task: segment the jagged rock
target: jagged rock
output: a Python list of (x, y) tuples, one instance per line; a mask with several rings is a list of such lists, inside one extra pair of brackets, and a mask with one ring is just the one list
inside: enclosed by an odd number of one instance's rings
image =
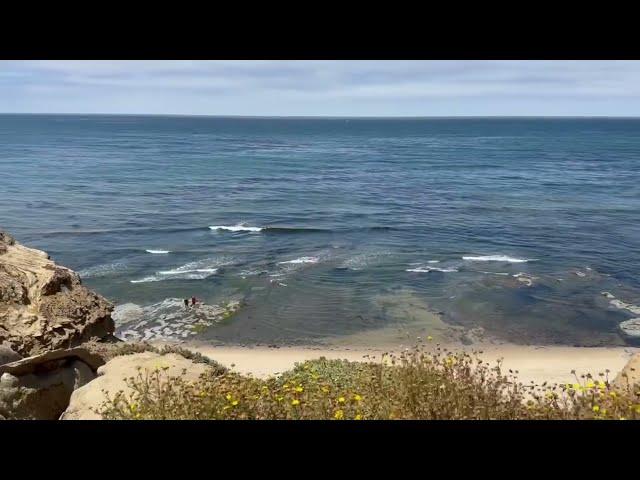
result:
[(162, 355), (154, 352), (144, 352), (136, 354), (125, 355), (114, 358), (98, 369), (98, 377), (86, 385), (74, 391), (69, 402), (69, 406), (59, 419), (66, 420), (72, 420), (99, 419), (103, 418), (95, 411), (100, 411), (106, 398), (105, 391), (112, 397), (121, 389), (127, 395), (131, 393), (131, 389), (127, 385), (125, 379), (131, 377), (137, 377), (140, 368), (141, 372), (167, 368), (163, 373), (168, 376), (182, 376), (184, 370), (186, 370), (185, 376), (181, 377), (187, 381), (195, 381), (210, 368), (206, 364), (196, 363), (177, 354), (171, 353)]
[(15, 241), (13, 237), (7, 233), (2, 231), (0, 231), (0, 254), (5, 253), (7, 250), (8, 246), (16, 244), (15, 243)]
[(73, 271), (55, 264), (45, 252), (20, 245), (7, 233), (0, 232), (0, 343), (8, 343), (14, 351), (22, 355), (32, 355), (49, 350), (72, 347), (94, 338), (101, 338), (114, 333), (114, 323), (111, 317), (112, 305), (102, 297), (83, 286), (77, 274)]

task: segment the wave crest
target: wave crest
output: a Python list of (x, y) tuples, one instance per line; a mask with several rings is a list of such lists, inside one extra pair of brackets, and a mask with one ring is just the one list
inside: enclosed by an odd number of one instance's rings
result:
[(505, 255), (488, 255), (484, 256), (463, 256), (461, 259), (469, 261), (485, 261), (483, 262), (491, 261), (511, 263), (525, 263), (534, 260), (530, 259), (523, 259), (509, 256)]
[(214, 230), (219, 230), (235, 232), (253, 232), (255, 233), (260, 232), (264, 229), (261, 227), (252, 227), (241, 224), (231, 226), (221, 225), (217, 225), (209, 226), (209, 229)]
[(409, 269), (405, 270), (408, 272), (421, 273), (428, 273), (433, 271), (445, 273), (455, 272), (459, 271), (455, 268), (448, 268), (426, 267), (418, 267), (416, 268)]

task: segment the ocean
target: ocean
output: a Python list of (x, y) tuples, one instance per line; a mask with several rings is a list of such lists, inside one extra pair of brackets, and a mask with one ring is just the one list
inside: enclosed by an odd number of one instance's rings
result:
[[(56, 262), (78, 271), (84, 283), (115, 303), (118, 333), (127, 338), (184, 338), (223, 343), (306, 344), (362, 335), (381, 330), (418, 328), (426, 312), (438, 312), (446, 324), (466, 329), (479, 328), (498, 339), (527, 344), (624, 345), (617, 325), (633, 317), (640, 299), (640, 119), (604, 118), (438, 118), (431, 119), (265, 118), (45, 115), (0, 115), (0, 226), (23, 244), (47, 251)], [(185, 309), (181, 300), (192, 295), (205, 302), (205, 309)], [(430, 335), (428, 323), (416, 331)]]

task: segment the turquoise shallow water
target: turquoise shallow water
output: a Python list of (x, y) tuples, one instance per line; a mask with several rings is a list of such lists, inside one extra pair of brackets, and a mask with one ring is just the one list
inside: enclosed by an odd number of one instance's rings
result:
[(119, 304), (137, 304), (145, 315), (161, 315), (168, 327), (182, 315), (174, 298), (195, 295), (210, 304), (239, 300), (242, 306), (230, 321), (198, 329), (197, 338), (234, 342), (305, 342), (398, 324), (388, 299), (412, 297), (440, 312), (453, 325), (480, 326), (503, 338), (526, 343), (619, 344), (617, 325), (634, 314), (611, 305), (603, 290), (630, 304), (640, 304), (640, 119), (268, 119), (193, 117), (0, 115), (0, 225), (22, 242), (48, 251), (55, 260), (80, 272), (85, 283)]

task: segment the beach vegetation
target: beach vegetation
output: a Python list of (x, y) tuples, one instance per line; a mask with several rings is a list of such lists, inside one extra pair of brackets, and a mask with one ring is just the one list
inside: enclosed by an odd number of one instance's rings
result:
[(100, 413), (107, 419), (238, 419), (355, 420), (378, 419), (495, 419), (506, 420), (529, 419), (603, 419), (623, 420), (640, 419), (640, 385), (613, 386), (607, 374), (575, 376), (575, 381), (565, 384), (525, 384), (517, 380), (517, 371), (504, 371), (499, 361), (492, 365), (482, 360), (480, 352), (454, 352), (438, 346), (435, 350), (427, 351), (418, 346), (399, 355), (384, 354), (380, 359), (370, 358), (362, 363), (321, 358), (299, 364), (278, 376), (260, 379), (230, 371), (212, 368), (195, 382), (188, 382), (181, 376), (167, 376), (163, 370), (139, 371), (137, 376), (127, 379), (128, 393), (121, 391), (113, 395), (107, 394)]

